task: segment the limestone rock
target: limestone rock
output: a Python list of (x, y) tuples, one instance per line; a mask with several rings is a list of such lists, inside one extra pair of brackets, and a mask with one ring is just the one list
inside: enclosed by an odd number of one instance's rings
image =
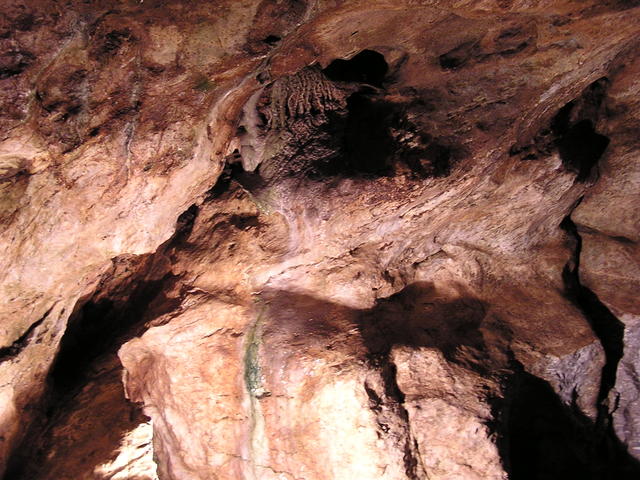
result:
[(611, 128), (621, 133), (613, 137), (614, 142), (596, 184), (586, 195), (572, 215), (581, 239), (580, 270), (580, 281), (591, 294), (591, 301), (600, 303), (598, 317), (600, 322), (607, 324), (607, 339), (613, 379), (615, 386), (609, 395), (608, 406), (612, 416), (613, 427), (621, 441), (628, 445), (630, 454), (640, 460), (640, 431), (638, 427), (638, 413), (637, 400), (640, 394), (640, 387), (636, 381), (638, 341), (640, 333), (640, 302), (636, 299), (640, 286), (640, 248), (639, 244), (640, 218), (636, 204), (640, 194), (640, 146), (633, 131), (640, 120), (640, 105), (637, 98), (640, 87), (636, 78), (640, 63), (633, 59), (628, 68), (619, 73), (611, 91)]
[[(0, 297), (0, 472), (14, 479), (87, 478), (145, 480), (159, 479), (476, 479), (637, 478), (640, 443), (638, 367), (640, 257), (638, 229), (640, 92), (637, 30), (640, 12), (637, 1), (309, 1), (242, 0), (57, 2), (0, 0)], [(117, 382), (122, 364), (124, 393)]]

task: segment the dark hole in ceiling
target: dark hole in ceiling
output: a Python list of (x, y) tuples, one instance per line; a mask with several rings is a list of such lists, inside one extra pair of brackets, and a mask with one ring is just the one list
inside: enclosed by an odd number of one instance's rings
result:
[(587, 178), (593, 168), (604, 153), (610, 141), (609, 138), (596, 132), (592, 123), (590, 120), (583, 120), (572, 126), (558, 141), (558, 150), (563, 163), (567, 168), (576, 173), (578, 180), (583, 180)]
[(384, 78), (388, 71), (388, 65), (383, 55), (373, 50), (364, 50), (348, 60), (337, 59), (331, 62), (323, 71), (327, 77), (334, 81), (355, 82), (368, 84), (377, 87), (381, 88)]

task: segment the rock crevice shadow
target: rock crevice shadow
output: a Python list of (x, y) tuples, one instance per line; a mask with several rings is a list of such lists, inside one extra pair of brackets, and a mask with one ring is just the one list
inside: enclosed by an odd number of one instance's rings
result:
[[(482, 331), (486, 326), (483, 322), (490, 307), (471, 295), (450, 298), (444, 297), (429, 282), (413, 283), (393, 296), (381, 300), (371, 309), (358, 310), (303, 294), (274, 290), (263, 294), (271, 312), (281, 312), (265, 324), (264, 336), (277, 336), (279, 340), (266, 342), (282, 345), (291, 340), (299, 350), (322, 348), (364, 358), (384, 379), (383, 389), (364, 385), (372, 410), (381, 409), (385, 402), (397, 404), (396, 415), (406, 423), (407, 471), (408, 478), (421, 478), (419, 456), (405, 407), (405, 396), (398, 386), (395, 367), (389, 354), (395, 347), (430, 348), (439, 350), (447, 361), (487, 376), (502, 379), (505, 398), (485, 399), (491, 405), (494, 418), (487, 427), (497, 435), (496, 444), (506, 468), (513, 480), (548, 480), (562, 478), (608, 479), (640, 478), (640, 466), (615, 437), (606, 432), (576, 409), (564, 404), (546, 381), (527, 372), (514, 359), (507, 369), (493, 358)], [(508, 357), (513, 358), (512, 352), (505, 352)]]

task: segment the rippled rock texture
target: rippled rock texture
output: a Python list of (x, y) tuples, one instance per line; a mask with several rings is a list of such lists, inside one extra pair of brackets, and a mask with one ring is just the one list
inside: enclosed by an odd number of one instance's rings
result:
[(51, 2), (2, 0), (0, 19), (0, 367), (0, 468), (7, 479), (113, 479), (122, 480), (289, 479), (631, 479), (640, 477), (640, 302), (640, 136), (640, 4), (635, 1), (308, 1), (304, 0)]

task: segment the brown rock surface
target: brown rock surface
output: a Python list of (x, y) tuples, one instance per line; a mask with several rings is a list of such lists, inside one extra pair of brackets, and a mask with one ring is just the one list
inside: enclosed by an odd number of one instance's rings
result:
[[(547, 1), (155, 1), (52, 2), (0, 0), (0, 223), (0, 470), (17, 479), (87, 478), (143, 480), (160, 479), (491, 479), (636, 478), (639, 474), (640, 423), (638, 370), (640, 257), (638, 228), (640, 99), (637, 2)], [(141, 405), (150, 422), (123, 399), (115, 351), (123, 366), (126, 398)]]
[(638, 206), (640, 195), (640, 147), (637, 136), (637, 128), (640, 124), (640, 105), (638, 101), (640, 62), (632, 58), (627, 68), (617, 74), (610, 93), (612, 114), (611, 129), (620, 133), (611, 136), (613, 143), (602, 167), (600, 178), (572, 214), (581, 241), (579, 281), (587, 290), (590, 302), (601, 302), (598, 316), (611, 327), (602, 326), (608, 333), (606, 339), (613, 363), (610, 382), (614, 386), (609, 395), (608, 404), (616, 434), (629, 448), (631, 455), (640, 459), (640, 409), (638, 402), (640, 387), (638, 380), (638, 350), (640, 339), (640, 303), (637, 298), (640, 289), (640, 213)]

